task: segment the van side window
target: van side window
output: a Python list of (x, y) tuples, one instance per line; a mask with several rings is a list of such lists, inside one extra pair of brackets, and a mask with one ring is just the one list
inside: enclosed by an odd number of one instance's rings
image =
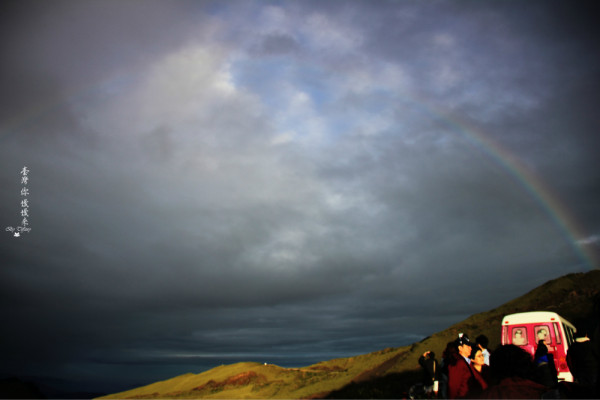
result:
[(536, 343), (543, 339), (546, 344), (551, 344), (552, 342), (549, 329), (548, 326), (544, 325), (539, 325), (541, 326), (535, 326), (534, 330), (536, 337)]
[(563, 325), (562, 326), (565, 331), (566, 336), (567, 340), (567, 343), (569, 346), (572, 345), (575, 340), (574, 338), (574, 334), (575, 332), (569, 326)]
[[(557, 322), (553, 322), (554, 331), (555, 335), (555, 339), (557, 344), (561, 344), (561, 336)], [(569, 331), (565, 332), (567, 336), (567, 341), (568, 339)]]
[(528, 344), (527, 337), (527, 331), (525, 327), (514, 327), (513, 326), (511, 335), (512, 337), (512, 344), (514, 345), (521, 346), (526, 345)]

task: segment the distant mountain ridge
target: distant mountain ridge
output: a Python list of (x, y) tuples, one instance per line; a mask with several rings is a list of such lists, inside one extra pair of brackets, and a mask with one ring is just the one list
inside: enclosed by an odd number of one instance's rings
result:
[(600, 292), (600, 271), (596, 270), (585, 273), (574, 273), (550, 281), (523, 295), (492, 310), (473, 315), (464, 320), (409, 346), (386, 349), (372, 353), (320, 362), (303, 368), (283, 368), (278, 366), (249, 362), (220, 366), (199, 374), (190, 373), (130, 390), (102, 397), (107, 399), (184, 398), (230, 398), (393, 398), (403, 396), (410, 385), (419, 379), (418, 357), (425, 351), (431, 350), (440, 355), (448, 342), (454, 339), (460, 331), (474, 336), (484, 333), (490, 340), (490, 349), (499, 345), (501, 320), (504, 315), (523, 311), (555, 311), (575, 324), (578, 329), (591, 329), (596, 322), (593, 318), (593, 300)]

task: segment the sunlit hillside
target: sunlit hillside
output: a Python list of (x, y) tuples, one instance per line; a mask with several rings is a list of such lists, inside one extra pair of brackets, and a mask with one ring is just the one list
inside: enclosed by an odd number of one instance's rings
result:
[(221, 366), (199, 374), (187, 374), (131, 390), (110, 395), (102, 398), (323, 398), (400, 398), (418, 377), (418, 356), (428, 349), (440, 354), (448, 342), (454, 339), (459, 332), (467, 332), (472, 338), (482, 333), (489, 337), (491, 349), (499, 344), (500, 323), (503, 316), (510, 313), (535, 310), (556, 311), (579, 327), (589, 326), (593, 308), (593, 299), (600, 291), (600, 270), (586, 273), (570, 274), (555, 280), (550, 281), (522, 296), (492, 310), (476, 314), (440, 332), (434, 334), (411, 346), (392, 348), (353, 357), (330, 360), (301, 368), (287, 368), (250, 362)]

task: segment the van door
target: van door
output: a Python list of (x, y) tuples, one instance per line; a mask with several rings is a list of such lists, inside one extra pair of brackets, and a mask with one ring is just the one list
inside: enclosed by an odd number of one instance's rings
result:
[(570, 372), (566, 360), (566, 356), (567, 350), (566, 346), (568, 345), (565, 341), (565, 333), (562, 325), (557, 322), (553, 322), (553, 328), (555, 339), (555, 361), (558, 374)]

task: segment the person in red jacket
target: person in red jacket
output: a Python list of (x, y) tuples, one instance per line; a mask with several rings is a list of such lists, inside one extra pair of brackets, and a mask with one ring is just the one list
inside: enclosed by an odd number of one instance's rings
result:
[(485, 358), (482, 351), (479, 347), (473, 347), (470, 357), (471, 361), (470, 365), (474, 371), (476, 376), (480, 376), (482, 379), (482, 389), (485, 390), (490, 382), (491, 374), (489, 365), (485, 364)]
[(461, 333), (458, 338), (454, 343), (458, 353), (453, 360), (449, 360), (448, 371), (448, 395), (449, 399), (457, 399), (461, 398), (474, 397), (483, 390), (486, 385), (479, 374), (475, 374), (470, 364), (470, 357), (473, 346), (476, 346), (469, 339), (467, 335)]

